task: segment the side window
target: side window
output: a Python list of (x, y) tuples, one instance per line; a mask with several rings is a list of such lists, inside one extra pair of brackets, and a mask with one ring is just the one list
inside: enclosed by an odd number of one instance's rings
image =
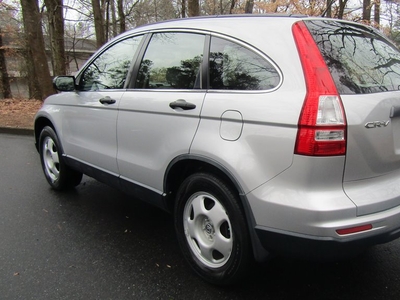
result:
[(139, 37), (134, 37), (123, 40), (115, 44), (109, 48), (99, 56), (87, 67), (82, 76), (80, 82), (80, 89), (84, 91), (93, 91), (103, 89), (119, 89), (123, 88), (128, 71), (132, 60), (143, 36), (137, 36)]
[(209, 62), (210, 84), (210, 89), (241, 90), (268, 90), (276, 87), (280, 81), (280, 76), (276, 69), (264, 58), (250, 50), (240, 45), (224, 39), (212, 37), (211, 41)]
[(200, 83), (201, 79), (200, 68), (203, 57), (203, 52), (205, 36), (200, 34), (184, 33), (175, 32), (177, 33), (157, 33), (153, 35), (151, 39), (139, 68), (136, 83), (136, 88), (143, 89), (192, 89), (201, 87)]

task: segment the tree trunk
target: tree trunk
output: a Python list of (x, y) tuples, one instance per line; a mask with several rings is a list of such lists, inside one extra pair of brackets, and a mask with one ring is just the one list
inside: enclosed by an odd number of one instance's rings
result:
[(254, 0), (246, 0), (245, 11), (245, 13), (251, 14), (253, 12), (254, 4)]
[(126, 23), (124, 10), (123, 5), (123, 0), (118, 0), (117, 4), (118, 16), (120, 24), (119, 31), (119, 33), (122, 33), (126, 31)]
[(155, 21), (158, 22), (158, 13), (157, 0), (155, 0), (153, 1), (154, 7), (154, 11)]
[(31, 56), (27, 63), (32, 69), (29, 78), (32, 82), (33, 77), (41, 84), (36, 86), (38, 90), (38, 94), (36, 95), (39, 99), (43, 99), (54, 93), (54, 91), (50, 74), (45, 50), (45, 46), (42, 29), (38, 3), (37, 0), (21, 0), (21, 5), (28, 52)]
[(103, 14), (101, 9), (100, 0), (91, 0), (92, 4), (94, 19), (95, 30), (97, 47), (100, 48), (106, 41), (105, 36), (104, 23), (104, 19)]
[(105, 36), (105, 41), (107, 41), (109, 40), (109, 36), (110, 18), (110, 0), (105, 0), (103, 8), (103, 13), (105, 16), (104, 26)]
[(3, 96), (3, 98), (12, 98), (12, 96), (9, 78), (7, 70), (5, 55), (5, 50), (3, 49), (2, 34), (1, 27), (0, 30), (0, 66), (1, 86), (1, 92)]
[(195, 16), (199, 16), (200, 14), (199, 0), (188, 0), (188, 16), (191, 17)]
[(327, 0), (326, 3), (327, 7), (326, 8), (325, 15), (327, 18), (331, 18), (332, 16), (332, 8), (333, 0)]
[(235, 8), (236, 0), (231, 0), (231, 2), (229, 14), (232, 14), (233, 12), (234, 6)]
[(110, 5), (111, 11), (112, 27), (113, 37), (116, 37), (118, 35), (117, 26), (117, 19), (116, 15), (115, 4), (114, 0), (112, 0)]
[(28, 42), (25, 46), (26, 50), (24, 54), (27, 73), (27, 78), (26, 76), (28, 87), (29, 95), (29, 99), (42, 99), (43, 97), (41, 93), (41, 88), (37, 77), (36, 76), (35, 68), (33, 64), (29, 62), (33, 62), (33, 57), (32, 50)]
[(344, 15), (344, 13), (347, 3), (348, 0), (339, 0), (339, 9), (337, 17), (339, 19), (343, 19)]
[(379, 27), (380, 21), (380, 0), (376, 0), (374, 6), (375, 7), (374, 12), (374, 16), (375, 26), (378, 27)]
[(53, 66), (53, 75), (65, 75), (67, 67), (66, 62), (65, 48), (64, 41), (64, 28), (63, 5), (63, 0), (43, 0), (47, 8), (47, 12), (49, 25), (49, 29), (51, 42), (51, 47)]
[(371, 19), (371, 0), (363, 0), (363, 14), (362, 19), (369, 22)]
[(186, 17), (186, 0), (181, 0), (181, 17), (184, 18)]

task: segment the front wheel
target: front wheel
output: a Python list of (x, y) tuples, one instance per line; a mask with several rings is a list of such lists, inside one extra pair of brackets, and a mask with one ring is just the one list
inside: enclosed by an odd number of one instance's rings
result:
[(68, 167), (65, 163), (62, 156), (60, 144), (57, 135), (51, 127), (45, 126), (41, 132), (39, 139), (39, 150), (41, 161), (42, 168), (45, 176), (48, 182), (53, 189), (60, 190), (68, 188), (74, 187), (80, 183), (82, 179), (82, 173), (74, 170)]
[(183, 182), (177, 194), (174, 217), (177, 237), (182, 251), (190, 266), (204, 279), (211, 283), (223, 285), (234, 283), (244, 275), (249, 264), (250, 250), (250, 243), (248, 239), (247, 225), (242, 212), (237, 194), (225, 183), (213, 175), (205, 173), (199, 173), (190, 176)]

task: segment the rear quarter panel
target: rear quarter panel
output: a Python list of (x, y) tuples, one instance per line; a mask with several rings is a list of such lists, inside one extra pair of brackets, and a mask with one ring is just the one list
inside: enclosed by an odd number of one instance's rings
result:
[[(245, 194), (273, 178), (292, 164), (294, 147), (297, 131), (297, 123), (305, 95), (305, 87), (302, 70), (291, 30), (292, 24), (297, 20), (289, 19), (278, 20), (273, 18), (264, 20), (260, 19), (240, 24), (240, 19), (234, 28), (224, 28), (226, 34), (235, 34), (236, 38), (250, 44), (266, 55), (277, 65), (282, 75), (281, 85), (275, 90), (262, 92), (228, 91), (209, 90), (206, 96), (201, 114), (201, 119), (198, 130), (191, 148), (191, 153), (210, 158), (219, 162), (230, 171), (240, 184)], [(228, 122), (235, 123), (242, 122), (242, 133), (237, 139), (224, 139), (221, 133), (221, 128), (229, 128)], [(239, 113), (243, 120), (223, 118), (227, 111), (234, 111)]]

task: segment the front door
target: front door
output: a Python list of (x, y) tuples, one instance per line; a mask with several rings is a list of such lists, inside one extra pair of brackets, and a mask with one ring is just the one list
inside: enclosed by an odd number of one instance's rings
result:
[(69, 106), (64, 109), (65, 113), (62, 129), (65, 138), (64, 147), (64, 152), (69, 156), (87, 165), (95, 167), (113, 175), (118, 175), (118, 169), (116, 160), (117, 150), (116, 127), (119, 103), (125, 91), (125, 83), (131, 62), (140, 43), (142, 36), (128, 38), (118, 41), (103, 51), (85, 67), (78, 77), (79, 87), (76, 93), (69, 95)]
[(181, 32), (164, 32), (153, 34), (141, 61), (135, 83), (135, 88), (126, 92), (122, 97), (117, 125), (118, 139), (118, 165), (122, 179), (160, 193), (163, 189), (163, 175), (169, 163), (176, 157), (183, 154), (187, 154), (199, 123), (199, 117), (205, 94), (201, 82), (202, 73), (201, 68), (205, 38), (204, 34)]

